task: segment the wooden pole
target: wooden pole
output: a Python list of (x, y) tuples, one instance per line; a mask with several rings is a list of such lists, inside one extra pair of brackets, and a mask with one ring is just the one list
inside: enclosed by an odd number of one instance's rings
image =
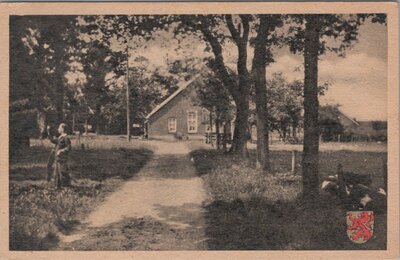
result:
[(296, 160), (297, 162), (296, 158), (297, 160), (297, 150), (292, 150), (292, 155), (291, 170), (292, 174), (295, 175), (297, 174), (297, 165)]
[(88, 122), (86, 117), (85, 122), (85, 134), (87, 137), (88, 133)]
[(131, 138), (130, 129), (130, 97), (129, 78), (129, 45), (127, 42), (126, 51), (127, 60), (126, 71), (126, 87), (127, 85), (126, 92), (126, 108), (127, 126), (127, 139), (129, 143)]

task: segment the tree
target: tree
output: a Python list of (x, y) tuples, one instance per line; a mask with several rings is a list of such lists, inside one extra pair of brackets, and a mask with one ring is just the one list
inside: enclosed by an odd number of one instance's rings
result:
[(387, 128), (387, 121), (372, 121), (372, 127), (375, 131), (386, 130)]
[(36, 65), (34, 57), (30, 55), (30, 51), (23, 40), (28, 33), (28, 18), (24, 16), (10, 16), (10, 83), (9, 98), (10, 102), (9, 109), (10, 156), (17, 150), (17, 148), (29, 145), (29, 136), (33, 134), (33, 129), (37, 124), (36, 118), (38, 109), (41, 109), (39, 97), (43, 96), (38, 94), (40, 85), (39, 84), (40, 78), (39, 71)]
[(110, 56), (110, 52), (109, 48), (97, 40), (95, 40), (85, 44), (84, 53), (82, 53), (83, 72), (85, 73), (87, 79), (82, 90), (85, 101), (90, 109), (93, 113), (93, 121), (97, 133), (104, 133), (104, 117), (102, 116), (101, 109), (109, 100), (108, 92), (105, 79), (107, 74), (112, 70), (110, 62), (107, 60)]
[(295, 138), (296, 130), (302, 126), (302, 118), (301, 114), (303, 101), (303, 95), (302, 91), (303, 87), (303, 83), (299, 81), (288, 82), (286, 78), (280, 73), (274, 73), (271, 78), (267, 80), (266, 85), (267, 85), (266, 90), (268, 98), (267, 107), (268, 112), (267, 117), (267, 121), (269, 129), (278, 131), (283, 139), (285, 140), (290, 127), (291, 129), (292, 137)]
[[(233, 142), (231, 151), (241, 155), (245, 158), (248, 156), (247, 147), (247, 142), (248, 134), (247, 125), (249, 114), (249, 97), (251, 80), (247, 65), (247, 46), (249, 42), (250, 24), (251, 15), (239, 15), (235, 25), (232, 15), (189, 15), (187, 16), (178, 16), (181, 26), (177, 28), (177, 33), (193, 33), (200, 32), (202, 38), (207, 44), (207, 50), (211, 50), (214, 56), (213, 69), (220, 79), (224, 86), (229, 92), (235, 102), (236, 110), (236, 116)], [(236, 64), (238, 75), (237, 82), (230, 72), (224, 60), (222, 46), (226, 40), (233, 42), (236, 46), (238, 51), (238, 58)]]
[[(266, 66), (273, 61), (272, 56), (271, 47), (277, 43), (279, 38), (275, 33), (275, 29), (283, 25), (281, 15), (207, 15), (201, 15), (197, 16), (182, 16), (181, 19), (186, 26), (193, 31), (199, 30), (214, 55), (214, 70), (219, 77), (225, 88), (227, 88), (235, 103), (236, 107), (236, 117), (233, 144), (231, 150), (247, 158), (247, 150), (246, 145), (248, 137), (248, 131), (247, 127), (250, 109), (249, 106), (250, 92), (251, 86), (255, 84), (257, 100), (256, 104), (257, 110), (258, 139), (257, 150), (257, 165), (264, 169), (269, 169), (268, 127), (266, 119), (267, 111), (265, 75)], [(237, 60), (236, 64), (237, 74), (237, 79), (230, 73), (224, 60), (222, 47), (226, 41), (232, 42), (237, 47)], [(254, 54), (251, 73), (247, 64), (249, 42), (254, 46)], [(256, 32), (255, 38), (251, 35), (252, 30)]]
[[(232, 118), (232, 113), (234, 109), (232, 104), (233, 102), (232, 98), (227, 90), (223, 86), (223, 84), (217, 76), (212, 71), (208, 71), (205, 73), (203, 73), (204, 80), (204, 84), (197, 86), (196, 90), (197, 92), (197, 98), (196, 100), (199, 104), (201, 106), (208, 110), (210, 115), (210, 130), (212, 133), (212, 126), (215, 125), (216, 133), (216, 142), (217, 150), (221, 149), (221, 142), (223, 145), (224, 149), (226, 149), (226, 130), (227, 124), (229, 124)], [(224, 138), (222, 141), (220, 138), (220, 125), (224, 125)]]
[[(175, 78), (167, 76), (162, 72), (158, 70), (149, 70), (149, 60), (142, 56), (137, 56), (131, 64), (129, 74), (131, 75), (129, 80), (130, 90), (130, 96), (134, 102), (131, 102), (131, 108), (130, 121), (135, 124), (144, 122), (145, 117), (152, 109), (175, 91), (177, 82)], [(107, 87), (107, 101), (101, 105), (101, 114), (104, 119), (104, 131), (108, 134), (122, 134), (126, 132), (126, 86), (124, 76), (118, 77), (115, 75), (109, 77), (106, 83)]]
[(281, 15), (259, 15), (259, 24), (257, 30), (257, 35), (254, 39), (254, 53), (252, 69), (252, 78), (254, 83), (255, 91), (256, 114), (257, 132), (257, 167), (267, 171), (270, 170), (269, 151), (269, 129), (268, 118), (267, 99), (266, 68), (269, 63), (273, 62), (271, 48), (273, 45), (277, 44), (277, 38), (273, 33), (277, 27), (281, 27), (283, 24)]
[[(319, 150), (319, 138), (318, 109), (319, 105), (318, 96), (318, 62), (319, 56), (329, 51), (337, 53), (340, 56), (344, 56), (346, 48), (350, 47), (357, 39), (358, 29), (362, 22), (369, 17), (372, 17), (372, 22), (376, 22), (385, 23), (386, 18), (385, 14), (340, 15), (336, 14), (308, 14), (306, 15), (291, 15), (292, 20), (296, 25), (291, 26), (290, 31), (293, 35), (289, 39), (290, 49), (294, 52), (303, 52), (304, 58), (304, 137), (302, 167), (303, 173), (303, 198), (310, 201), (314, 200), (319, 192), (318, 158)], [(339, 44), (335, 46), (329, 46), (327, 38), (334, 38)]]
[[(77, 39), (74, 30), (75, 20), (75, 16), (64, 16), (59, 18), (48, 16), (13, 16), (10, 20), (11, 37), (10, 56), (10, 100), (11, 102), (28, 98), (27, 105), (35, 111), (25, 116), (27, 118), (37, 118), (38, 122), (27, 124), (31, 136), (39, 126), (43, 130), (48, 120), (53, 123), (59, 123), (64, 120), (67, 107), (71, 104), (71, 94), (74, 90), (67, 87), (65, 75), (69, 68), (69, 59), (71, 56), (71, 50)], [(50, 121), (48, 116), (52, 114), (56, 116)], [(22, 120), (15, 118), (17, 123)], [(11, 133), (16, 131), (12, 130)]]
[[(37, 54), (39, 58), (43, 58), (41, 66), (44, 71), (45, 78), (50, 86), (49, 91), (49, 96), (55, 111), (57, 124), (64, 121), (66, 107), (71, 96), (67, 87), (65, 75), (69, 68), (69, 64), (72, 50), (77, 40), (75, 29), (76, 16), (64, 16), (60, 17), (54, 16), (40, 16), (38, 17), (32, 17), (31, 19), (33, 26), (38, 32), (36, 39), (37, 44), (34, 48), (34, 55)], [(46, 53), (42, 56), (40, 56), (41, 53)]]
[[(98, 41), (100, 49), (107, 50), (106, 57), (99, 57), (101, 64), (109, 63), (113, 69), (113, 76), (118, 78), (124, 75), (125, 81), (126, 96), (125, 101), (126, 116), (125, 118), (127, 133), (128, 140), (130, 140), (131, 119), (132, 115), (131, 111), (132, 105), (130, 86), (131, 81), (129, 76), (130, 70), (130, 62), (134, 57), (131, 56), (137, 47), (148, 41), (153, 37), (153, 33), (157, 30), (164, 27), (164, 21), (167, 16), (137, 15), (108, 15), (104, 16), (86, 16), (82, 17), (84, 21), (84, 32), (91, 36), (93, 41)], [(100, 90), (102, 85), (95, 87), (96, 90)], [(101, 75), (100, 79), (103, 83), (105, 78)], [(100, 111), (100, 107), (96, 107), (95, 111)], [(102, 66), (97, 66), (98, 69), (102, 70)]]
[(249, 41), (250, 25), (250, 21), (251, 17), (248, 15), (238, 15), (241, 21), (235, 26), (232, 19), (232, 15), (226, 15), (225, 19), (232, 38), (237, 47), (238, 51), (237, 69), (238, 75), (238, 84), (236, 90), (232, 92), (236, 105), (236, 120), (234, 132), (234, 142), (232, 148), (244, 157), (248, 157), (246, 145), (248, 136), (247, 124), (249, 115), (249, 98), (251, 82), (251, 79), (249, 71), (247, 67), (247, 46)]

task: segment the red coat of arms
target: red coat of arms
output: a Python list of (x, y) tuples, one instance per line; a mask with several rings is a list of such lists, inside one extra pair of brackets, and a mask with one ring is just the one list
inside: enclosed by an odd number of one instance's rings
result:
[(371, 239), (373, 233), (374, 219), (374, 215), (373, 211), (351, 211), (346, 213), (347, 225), (347, 234), (351, 241), (355, 243), (361, 244), (366, 242)]

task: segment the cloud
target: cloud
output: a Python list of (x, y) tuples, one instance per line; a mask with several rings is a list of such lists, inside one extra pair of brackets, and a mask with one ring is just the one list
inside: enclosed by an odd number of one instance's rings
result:
[[(345, 58), (322, 59), (320, 62), (319, 71), (319, 75), (320, 79), (333, 81), (339, 83), (348, 83), (352, 84), (357, 83), (371, 83), (373, 82), (385, 86), (385, 82), (381, 82), (384, 78), (386, 82), (386, 76), (387, 66), (386, 62), (381, 59), (374, 57), (369, 56), (364, 53), (355, 54), (349, 55)], [(374, 87), (380, 87), (379, 85)]]
[(326, 95), (325, 99), (330, 98), (334, 99), (337, 103), (341, 104), (343, 111), (360, 120), (386, 119), (387, 103), (387, 63), (382, 59), (362, 53), (350, 54), (344, 58), (335, 58), (327, 60), (321, 60), (319, 68), (320, 75), (320, 80), (325, 81), (330, 81), (332, 84)]
[(296, 55), (287, 54), (280, 57), (275, 58), (276, 62), (272, 63), (271, 65), (267, 67), (267, 77), (271, 77), (274, 73), (283, 73), (286, 78), (290, 81), (299, 80), (303, 80), (304, 78), (304, 73), (302, 70), (298, 70), (303, 66), (303, 63), (300, 56)]
[[(331, 85), (324, 97), (321, 97), (321, 103), (337, 103), (341, 105), (342, 110), (351, 116), (361, 120), (370, 120), (379, 119), (383, 120), (387, 118), (387, 67), (386, 60), (360, 52), (354, 53), (350, 53), (344, 58), (339, 58), (332, 55), (323, 57), (319, 63), (319, 83), (329, 81)], [(276, 72), (282, 72), (289, 81), (299, 79), (304, 80), (302, 56), (288, 53), (276, 58), (276, 62), (270, 65), (267, 69), (267, 74), (269, 77)], [(301, 70), (296, 70), (296, 68), (301, 68)]]

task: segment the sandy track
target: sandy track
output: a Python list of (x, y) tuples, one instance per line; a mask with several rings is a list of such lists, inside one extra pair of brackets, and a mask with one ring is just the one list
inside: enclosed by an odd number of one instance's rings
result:
[[(185, 142), (170, 143), (157, 141), (151, 143), (155, 151), (154, 156), (133, 179), (129, 180), (121, 187), (107, 198), (104, 203), (91, 213), (85, 221), (80, 230), (68, 236), (61, 237), (62, 249), (87, 250), (176, 250), (183, 249), (190, 250), (205, 249), (204, 221), (202, 204), (206, 199), (206, 192), (204, 188), (202, 179), (196, 176), (194, 167), (188, 155), (190, 151)], [(134, 235), (127, 235), (125, 228), (131, 223), (130, 230), (135, 229)], [(112, 236), (115, 243), (103, 243), (109, 241)]]

